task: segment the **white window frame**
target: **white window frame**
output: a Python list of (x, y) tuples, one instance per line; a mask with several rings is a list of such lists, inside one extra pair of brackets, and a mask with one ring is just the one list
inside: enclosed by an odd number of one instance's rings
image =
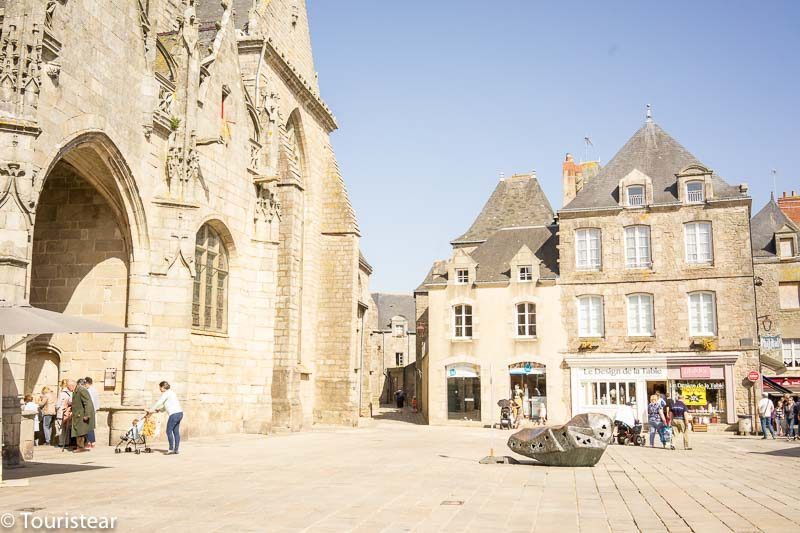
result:
[[(626, 205), (633, 207), (640, 207), (645, 205), (645, 186), (640, 184), (628, 185), (625, 190), (626, 194)], [(641, 189), (641, 194), (632, 195), (631, 190), (635, 188)], [(634, 203), (632, 200), (632, 196), (640, 198), (640, 203)]]
[(645, 293), (636, 293), (627, 296), (627, 334), (631, 337), (652, 337), (654, 334), (654, 326), (653, 295)]
[(396, 366), (400, 367), (404, 366), (404, 353), (402, 352), (395, 352), (395, 360)]
[[(532, 302), (519, 302), (514, 305), (516, 320), (516, 337), (527, 338), (536, 338), (536, 305)], [(522, 327), (525, 333), (520, 334), (518, 330)], [(524, 307), (522, 311), (520, 311), (520, 306)]]
[(396, 336), (400, 336), (400, 337), (405, 335), (405, 325), (399, 323), (394, 325), (394, 335)]
[[(716, 337), (717, 330), (716, 296), (714, 292), (708, 291), (697, 291), (688, 293), (687, 298), (689, 315), (689, 328), (690, 336), (695, 337)], [(693, 303), (693, 297), (699, 298), (699, 316), (696, 314)], [(710, 306), (710, 315), (705, 313), (706, 306)], [(695, 326), (699, 323), (699, 327)]]
[[(704, 181), (700, 180), (690, 180), (685, 183), (686, 202), (692, 204), (697, 203), (701, 203), (705, 202), (705, 186)], [(699, 191), (691, 191), (690, 193), (689, 187), (693, 184), (699, 184), (700, 186)], [(695, 197), (693, 200), (692, 193), (699, 193), (699, 198)]]
[(782, 355), (784, 363), (788, 368), (800, 368), (800, 338), (784, 338), (782, 341)]
[(602, 234), (600, 228), (582, 228), (575, 231), (575, 248), (576, 268), (579, 270), (600, 270), (602, 262)]
[[(650, 234), (651, 232), (650, 226), (646, 225), (633, 225), (624, 228), (624, 240), (626, 268), (650, 268), (652, 265), (652, 251)], [(630, 254), (631, 242), (632, 240), (633, 258)]]
[[(776, 237), (777, 245), (777, 254), (779, 258), (791, 258), (796, 255), (794, 239), (791, 237)], [(785, 241), (789, 243), (790, 251), (790, 255), (784, 255), (782, 245)]]
[[(473, 310), (471, 304), (457, 304), (453, 306), (453, 336), (457, 339), (471, 339), (473, 334), (474, 322)], [(459, 308), (461, 309), (461, 313), (459, 313)], [(459, 323), (459, 318), (461, 319)]]
[(582, 295), (577, 298), (578, 334), (580, 338), (599, 338), (604, 336), (604, 314), (603, 297), (598, 295)]
[(532, 265), (520, 265), (518, 271), (518, 281), (523, 282), (529, 282), (533, 280), (532, 271)]
[[(713, 241), (713, 227), (711, 222), (707, 221), (698, 221), (694, 222), (684, 223), (685, 260), (689, 264), (711, 264), (714, 258)], [(701, 250), (701, 239), (703, 235), (702, 228), (708, 227), (708, 250)]]
[(456, 284), (469, 284), (469, 268), (456, 268), (455, 270)]

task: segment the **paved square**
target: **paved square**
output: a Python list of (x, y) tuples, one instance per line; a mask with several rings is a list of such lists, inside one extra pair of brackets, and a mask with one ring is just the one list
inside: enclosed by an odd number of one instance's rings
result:
[(504, 444), (510, 432), (477, 428), (433, 427), (412, 424), (412, 415), (385, 408), (370, 427), (350, 430), (328, 429), (270, 436), (234, 435), (227, 438), (199, 438), (187, 440), (180, 456), (116, 454), (109, 447), (78, 455), (51, 450), (38, 451), (37, 463), (27, 468), (5, 472), (10, 479), (29, 477), (29, 486), (0, 488), (0, 514), (11, 511), (19, 521), (21, 509), (36, 509), (34, 516), (87, 515), (118, 517), (117, 531), (389, 531), (701, 531), (800, 531), (800, 505), (795, 483), (800, 477), (800, 446), (788, 442), (736, 437), (732, 435), (693, 434), (693, 451), (611, 446), (597, 467), (574, 469), (524, 465), (482, 465), (477, 462), (493, 445), (497, 454), (511, 454)]

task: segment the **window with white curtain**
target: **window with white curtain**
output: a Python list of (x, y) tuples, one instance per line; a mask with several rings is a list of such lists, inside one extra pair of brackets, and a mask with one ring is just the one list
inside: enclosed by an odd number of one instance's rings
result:
[(529, 303), (521, 303), (516, 305), (517, 323), (517, 336), (532, 337), (536, 336), (536, 309), (535, 304), (527, 302)]
[(625, 243), (626, 265), (629, 268), (645, 268), (651, 266), (650, 227), (643, 225), (631, 226), (625, 228)]
[(716, 335), (716, 317), (715, 294), (712, 292), (694, 292), (688, 294), (689, 308), (690, 336), (712, 336)]
[(693, 264), (704, 263), (709, 263), (713, 261), (712, 232), (712, 226), (710, 222), (691, 222), (684, 225), (685, 235), (685, 247), (686, 261)]
[(651, 294), (633, 294), (627, 296), (627, 310), (628, 332), (628, 336), (653, 336), (653, 299)]
[(599, 269), (601, 264), (601, 231), (596, 228), (590, 228), (586, 229), (580, 229), (576, 231), (576, 265), (577, 269), (594, 270)]
[(454, 308), (454, 336), (457, 338), (472, 338), (472, 305), (456, 305)]
[(782, 348), (784, 364), (790, 368), (800, 368), (800, 339), (782, 339)]
[(580, 337), (601, 337), (604, 331), (603, 304), (602, 297), (593, 295), (580, 296), (577, 301), (578, 307), (578, 328)]

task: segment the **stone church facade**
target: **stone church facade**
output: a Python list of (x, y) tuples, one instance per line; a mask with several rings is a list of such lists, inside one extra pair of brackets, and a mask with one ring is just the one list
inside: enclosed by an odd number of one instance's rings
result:
[(358, 225), (328, 137), (338, 125), (321, 97), (313, 62), (305, 2), (294, 0), (125, 0), (103, 5), (87, 0), (0, 0), (0, 299), (108, 321), (144, 332), (140, 335), (90, 335), (41, 337), (3, 362), (3, 400), (5, 443), (10, 456), (18, 440), (18, 396), (69, 377), (92, 376), (101, 394), (100, 426), (120, 429), (156, 397), (158, 381), (169, 380), (185, 403), (187, 434), (303, 428), (315, 423), (357, 425), (361, 387), (358, 373), (370, 270), (360, 261)]

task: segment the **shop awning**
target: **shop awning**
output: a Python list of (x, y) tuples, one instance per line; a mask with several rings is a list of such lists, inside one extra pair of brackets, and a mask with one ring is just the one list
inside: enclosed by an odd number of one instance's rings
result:
[(773, 377), (763, 376), (763, 388), (765, 392), (776, 394), (800, 394), (800, 377)]

